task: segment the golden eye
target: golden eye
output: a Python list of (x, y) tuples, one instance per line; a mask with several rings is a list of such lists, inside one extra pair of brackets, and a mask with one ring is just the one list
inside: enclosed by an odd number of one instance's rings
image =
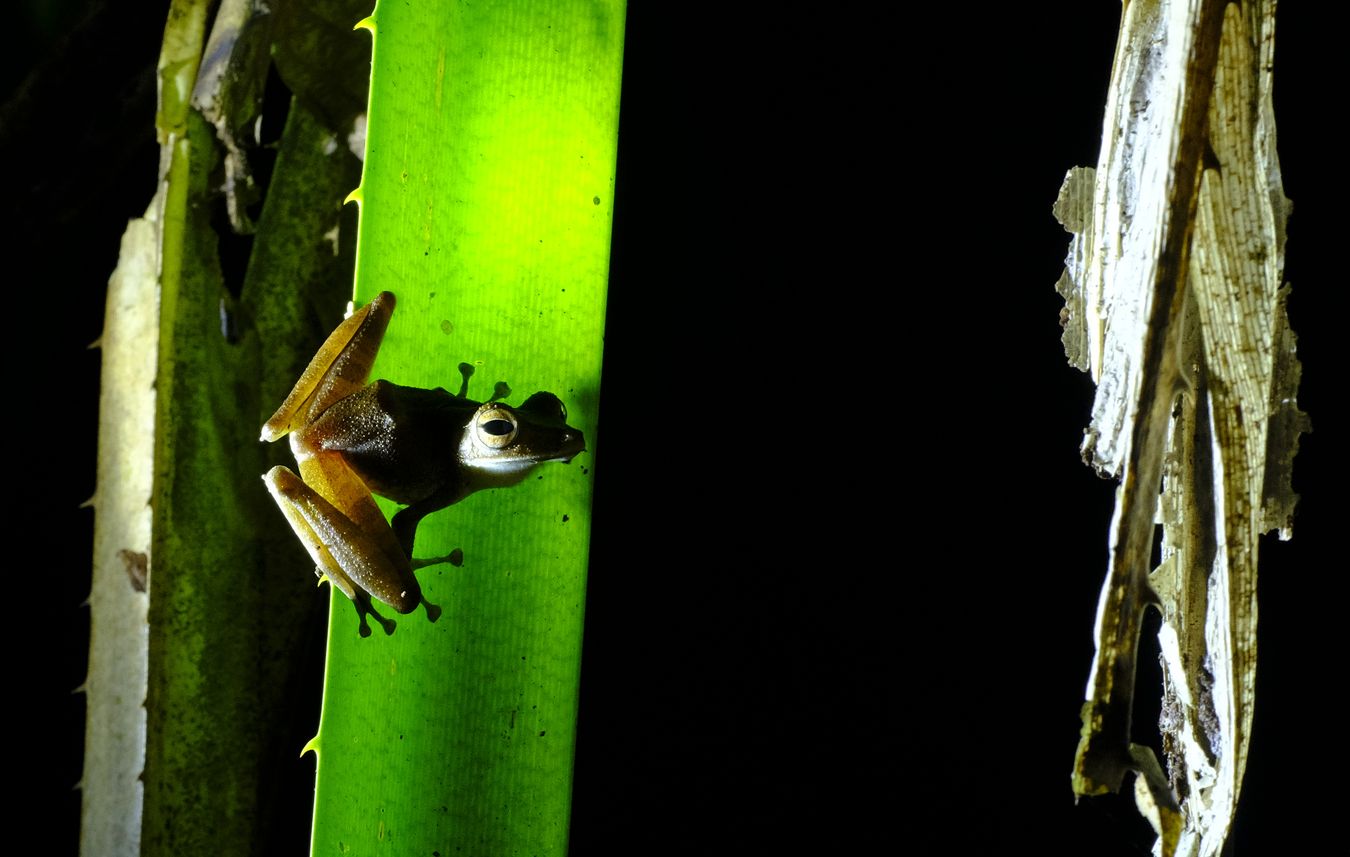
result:
[(517, 433), (518, 425), (514, 414), (500, 407), (489, 407), (480, 411), (476, 419), (476, 427), (479, 440), (486, 446), (493, 449), (502, 449), (509, 445), (514, 439)]

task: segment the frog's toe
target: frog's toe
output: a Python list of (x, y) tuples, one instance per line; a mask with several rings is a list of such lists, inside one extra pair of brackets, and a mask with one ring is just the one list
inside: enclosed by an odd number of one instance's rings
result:
[(424, 597), (421, 600), (422, 605), (425, 607), (427, 615), (429, 621), (434, 623), (438, 620), (442, 613), (442, 609), (438, 606), (433, 604)]
[(357, 611), (360, 624), (359, 631), (361, 637), (368, 637), (372, 634), (367, 621), (367, 616), (373, 617), (375, 621), (379, 624), (387, 635), (392, 635), (396, 627), (396, 623), (393, 619), (384, 617), (374, 609), (368, 598), (358, 598), (351, 600)]
[(387, 636), (392, 636), (396, 627), (396, 622), (391, 618), (384, 617), (372, 609), (370, 614), (381, 626)]

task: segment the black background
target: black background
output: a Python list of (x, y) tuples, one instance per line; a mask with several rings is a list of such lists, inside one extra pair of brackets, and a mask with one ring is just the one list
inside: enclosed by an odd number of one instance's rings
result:
[[(1095, 163), (1119, 6), (1064, 2), (992, 11), (975, 5), (895, 20), (844, 9), (724, 11), (634, 3), (628, 23), (616, 211), (573, 825), (573, 853), (910, 853), (1147, 854), (1153, 838), (1125, 797), (1073, 802), (1068, 786), (1114, 489), (1077, 460), (1092, 387), (1062, 359), (1054, 288), (1068, 239), (1049, 211), (1066, 168)], [(89, 100), (49, 108), (5, 127), (11, 302), (25, 359), (14, 367), (15, 419), (17, 534), (10, 609), (16, 663), (10, 705), (33, 712), (13, 768), (57, 814), (38, 829), (43, 853), (74, 853), (83, 731), (83, 680), (92, 513), (76, 507), (93, 492), (99, 334), (105, 285), (126, 219), (140, 215), (154, 188), (153, 69), (160, 29), (95, 3), (85, 37), (59, 42), (82, 12), (28, 14), (4, 62), (6, 90), (68, 78)], [(1258, 698), (1251, 757), (1229, 853), (1262, 853), (1279, 835), (1285, 851), (1331, 832), (1309, 804), (1328, 789), (1338, 751), (1324, 675), (1344, 673), (1330, 630), (1345, 559), (1331, 553), (1334, 458), (1344, 424), (1327, 400), (1331, 319), (1333, 197), (1341, 195), (1341, 170), (1322, 156), (1323, 98), (1346, 84), (1329, 60), (1333, 37), (1304, 4), (1284, 4), (1279, 17), (1275, 93), (1286, 194), (1294, 200), (1286, 273), (1305, 372), (1299, 401), (1315, 422), (1296, 462), (1295, 487), (1303, 496), (1293, 543), (1262, 540)], [(299, 793), (296, 816), (302, 844), (308, 795)]]

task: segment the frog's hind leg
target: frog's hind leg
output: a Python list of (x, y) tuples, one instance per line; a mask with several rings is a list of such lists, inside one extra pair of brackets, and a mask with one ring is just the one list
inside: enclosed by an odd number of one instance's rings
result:
[(343, 512), (377, 548), (388, 561), (379, 574), (363, 575), (359, 569), (357, 582), (361, 588), (403, 613), (410, 613), (419, 602), (426, 610), (429, 621), (435, 622), (441, 614), (441, 609), (426, 599), (413, 572), (415, 566), (410, 560), (411, 554), (404, 550), (364, 482), (351, 469), (340, 455), (319, 454), (300, 458), (300, 467), (304, 482), (326, 497), (332, 497), (335, 506)]
[(382, 292), (375, 299), (343, 321), (326, 340), (304, 371), (291, 392), (273, 416), (262, 427), (261, 441), (272, 441), (312, 423), (315, 418), (335, 402), (350, 395), (365, 386), (396, 303), (393, 293)]
[(338, 456), (313, 456), (301, 460), (302, 479), (285, 467), (275, 467), (263, 477), (270, 492), (313, 559), (319, 571), (355, 603), (362, 622), (363, 637), (369, 632), (363, 617), (369, 612), (390, 634), (394, 624), (380, 616), (369, 603), (371, 595), (402, 613), (411, 612), (419, 603), (427, 604), (428, 616), (434, 620), (440, 610), (426, 602), (410, 566), (369, 493)]

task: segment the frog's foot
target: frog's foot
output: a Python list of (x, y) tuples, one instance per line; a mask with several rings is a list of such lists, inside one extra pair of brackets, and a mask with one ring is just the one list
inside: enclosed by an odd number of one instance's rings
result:
[(448, 554), (443, 556), (423, 558), (410, 558), (411, 566), (414, 570), (438, 564), (449, 564), (456, 567), (460, 567), (463, 565), (464, 555), (462, 549), (456, 548)]
[[(439, 564), (447, 563), (459, 567), (463, 562), (463, 551), (457, 547), (451, 553), (444, 556), (424, 558), (411, 558), (410, 563), (413, 570)], [(428, 620), (434, 623), (438, 620), (442, 613), (442, 609), (437, 605), (433, 604), (422, 595), (420, 601), (426, 610)]]
[(392, 619), (381, 616), (374, 608), (368, 597), (359, 597), (351, 599), (357, 611), (360, 624), (359, 633), (362, 638), (371, 636), (371, 631), (366, 620), (367, 615), (371, 616), (382, 628), (387, 636), (393, 635), (397, 623)]
[(463, 399), (467, 398), (467, 391), (469, 380), (474, 373), (474, 367), (468, 363), (462, 362), (458, 365), (458, 369), (462, 377), (462, 382), (457, 397)]
[(425, 607), (427, 615), (429, 621), (434, 623), (438, 620), (443, 610), (438, 606), (431, 603), (423, 596), (420, 603)]

